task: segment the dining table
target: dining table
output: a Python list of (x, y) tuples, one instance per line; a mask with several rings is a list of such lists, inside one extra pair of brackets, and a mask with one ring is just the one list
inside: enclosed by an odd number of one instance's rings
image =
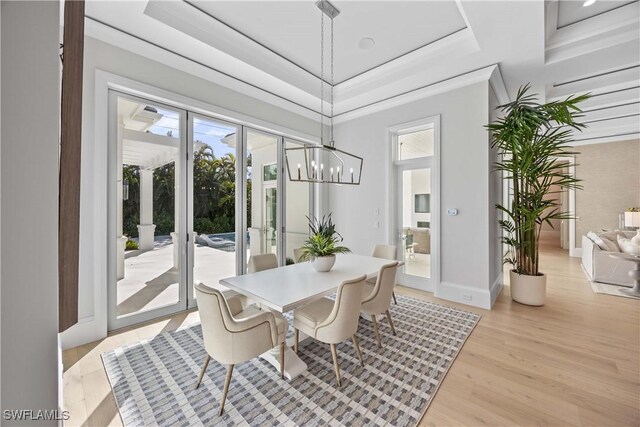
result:
[[(263, 307), (282, 313), (287, 313), (313, 301), (333, 294), (342, 282), (365, 275), (369, 278), (376, 276), (381, 267), (392, 262), (391, 260), (349, 253), (350, 254), (337, 254), (335, 264), (329, 272), (317, 272), (309, 262), (302, 262), (248, 274), (221, 279), (219, 283), (223, 286), (244, 295), (254, 302)], [(289, 379), (293, 379), (307, 370), (307, 364), (289, 347), (293, 344), (289, 338), (285, 352), (285, 376)], [(273, 349), (259, 356), (280, 370), (279, 358), (277, 349)], [(300, 342), (305, 339), (301, 333)]]

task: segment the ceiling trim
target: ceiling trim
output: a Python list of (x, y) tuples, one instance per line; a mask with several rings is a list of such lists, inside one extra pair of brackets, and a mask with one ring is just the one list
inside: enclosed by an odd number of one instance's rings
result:
[(633, 0), (626, 3), (609, 10), (601, 12), (591, 16), (579, 20), (572, 23), (561, 26), (557, 26), (558, 22), (559, 16), (560, 15), (556, 14), (556, 29), (562, 29), (568, 27), (572, 25), (578, 24), (589, 19), (614, 11), (629, 4), (634, 3), (639, 1), (637, 0)]
[[(220, 70), (180, 53), (139, 36), (102, 21), (89, 15), (84, 15), (88, 21), (86, 27), (86, 35), (116, 46), (122, 46), (114, 42), (114, 38), (127, 37), (128, 46), (127, 50), (150, 59), (207, 80), (243, 94), (247, 95), (305, 117), (320, 121), (320, 112), (296, 101)], [(159, 61), (158, 54), (169, 54), (173, 56), (171, 61)], [(138, 41), (138, 45), (130, 43), (131, 39)], [(324, 114), (325, 119), (330, 119), (329, 115)]]
[[(322, 78), (319, 75), (306, 68), (274, 49), (260, 42), (237, 28), (215, 16), (199, 7), (188, 0), (181, 0), (198, 11), (213, 19), (239, 35), (267, 50), (319, 80)], [(370, 68), (352, 75), (340, 81), (333, 84), (334, 87), (361, 76), (387, 64), (402, 58), (413, 53), (421, 50), (448, 37), (452, 36), (468, 28), (465, 23), (465, 26), (457, 29), (445, 35), (409, 50)], [(325, 83), (331, 86), (331, 83), (323, 79)], [(466, 20), (463, 14), (463, 20)], [(459, 9), (462, 7), (458, 5)]]
[[(267, 50), (303, 71), (319, 80), (321, 80), (320, 76), (308, 69), (275, 50), (255, 39), (231, 25), (194, 4), (190, 1), (186, 0), (181, 0), (186, 4), (231, 30), (248, 40)], [(328, 86), (332, 84), (326, 80), (322, 79)]]
[(557, 28), (558, 16), (558, 1), (554, 0), (545, 4), (545, 64), (555, 63), (634, 40), (638, 39), (638, 25), (640, 25), (640, 1), (635, 1), (561, 28)]
[(358, 107), (339, 113), (334, 116), (334, 123), (343, 123), (364, 116), (435, 95), (453, 90), (472, 84), (484, 81), (489, 81), (497, 68), (497, 63), (489, 66), (474, 70), (432, 83), (395, 95)]
[(454, 31), (422, 45), (412, 49), (397, 56), (393, 58), (386, 60), (383, 62), (366, 70), (357, 73), (334, 84), (334, 86), (338, 86), (357, 78), (367, 74), (373, 71), (410, 55), (416, 52), (418, 52), (445, 39), (456, 35), (469, 28), (465, 26)]

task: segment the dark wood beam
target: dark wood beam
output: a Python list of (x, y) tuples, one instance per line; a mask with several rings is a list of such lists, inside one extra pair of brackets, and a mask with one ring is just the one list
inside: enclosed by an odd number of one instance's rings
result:
[(84, 18), (85, 4), (84, 0), (66, 0), (64, 8), (63, 61), (62, 84), (61, 119), (60, 173), (59, 186), (59, 331), (64, 331), (78, 322), (79, 247), (80, 198), (81, 174), (81, 147), (84, 37)]

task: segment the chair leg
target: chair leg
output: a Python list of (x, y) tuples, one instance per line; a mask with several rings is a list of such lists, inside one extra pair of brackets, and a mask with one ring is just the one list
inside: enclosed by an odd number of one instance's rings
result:
[(223, 391), (223, 396), (222, 394), (220, 409), (219, 413), (220, 417), (222, 415), (224, 411), (224, 407), (229, 387), (231, 379), (234, 366), (235, 365), (231, 364), (227, 366), (227, 372), (224, 386)]
[(360, 362), (361, 366), (365, 367), (364, 366), (364, 363), (362, 353), (360, 348), (358, 339), (356, 335), (354, 334), (352, 337), (352, 339), (354, 343), (355, 349), (356, 347), (357, 352)]
[(209, 360), (210, 362), (211, 357), (207, 354), (202, 368), (198, 378), (197, 383), (195, 387), (197, 389), (199, 386), (201, 382), (205, 372), (208, 366)]
[(393, 335), (397, 335), (396, 332), (389, 310), (386, 310), (386, 316), (388, 320), (390, 327), (392, 331)]
[(297, 355), (298, 354), (299, 336), (299, 330), (297, 329), (295, 329), (294, 336), (294, 351)]
[(281, 379), (285, 378), (284, 374), (285, 364), (285, 342), (283, 341), (280, 345), (280, 369)]
[(382, 347), (379, 333), (378, 326), (376, 318), (376, 315), (373, 315), (371, 316), (374, 328), (377, 344), (377, 345), (379, 349)]
[(337, 356), (336, 344), (330, 344), (333, 360), (334, 364), (334, 368), (338, 387), (341, 387), (341, 383), (339, 366)]
[(392, 294), (395, 306), (396, 304), (397, 306), (397, 301), (396, 296), (394, 291)]

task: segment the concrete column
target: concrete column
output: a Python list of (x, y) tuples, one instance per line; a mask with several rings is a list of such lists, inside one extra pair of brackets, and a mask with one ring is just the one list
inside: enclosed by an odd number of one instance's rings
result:
[(139, 249), (142, 251), (147, 251), (153, 249), (155, 229), (155, 225), (153, 223), (153, 170), (148, 170), (140, 169), (140, 224), (138, 225), (139, 237)]

